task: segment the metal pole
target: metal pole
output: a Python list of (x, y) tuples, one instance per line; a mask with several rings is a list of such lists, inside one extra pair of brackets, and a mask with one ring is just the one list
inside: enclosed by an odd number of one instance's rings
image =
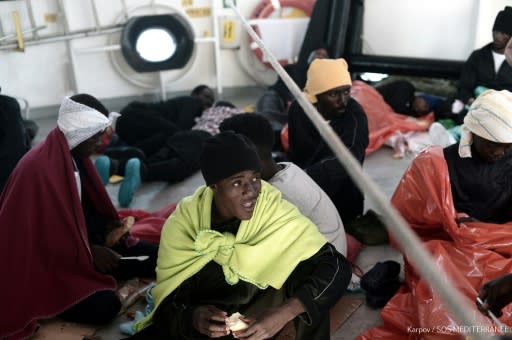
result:
[(163, 72), (161, 71), (158, 72), (159, 77), (160, 89), (161, 96), (161, 100), (164, 101), (166, 100), (166, 93), (165, 82), (163, 76)]
[[(35, 28), (36, 27), (36, 23), (33, 12), (32, 1), (30, 0), (26, 0), (26, 4), (30, 22), (31, 23), (31, 27)], [(38, 37), (38, 30), (34, 30), (33, 33), (34, 38), (37, 39)], [(45, 25), (44, 27), (46, 27)]]
[[(69, 34), (58, 34), (50, 36), (36, 40), (25, 40), (25, 46), (32, 46), (41, 45), (47, 43), (51, 43), (71, 40), (72, 39), (89, 37), (108, 34), (115, 33), (120, 31), (123, 29), (118, 25), (108, 28), (106, 27), (99, 31), (93, 30), (85, 30), (79, 31)], [(0, 50), (4, 50), (16, 48), (17, 45), (13, 43), (14, 44), (0, 44)]]
[[(28, 29), (21, 31), (22, 35), (26, 33), (35, 32), (36, 32), (47, 27), (48, 26), (38, 26), (40, 27), (36, 27)], [(0, 36), (0, 41), (7, 40), (11, 39), (16, 38), (16, 34), (11, 34), (1, 37)], [(25, 45), (27, 45), (27, 41), (25, 39)]]
[[(70, 40), (66, 40), (66, 48), (69, 59), (70, 65), (70, 81), (71, 89), (76, 93), (78, 90), (78, 81), (76, 75), (76, 70), (75, 59), (72, 48)], [(63, 0), (57, 0), (57, 4), (60, 15), (59, 16), (63, 25), (65, 34), (69, 34), (69, 23), (66, 16)]]
[[(247, 31), (266, 55), (275, 70), (283, 80), (323, 138), (328, 144), (359, 188), (368, 193), (369, 198), (373, 200), (383, 213), (384, 222), (395, 238), (405, 251), (420, 274), (425, 277), (439, 295), (446, 301), (449, 308), (463, 325), (480, 325), (470, 312), (474, 309), (469, 306), (464, 296), (447, 280), (442, 275), (429, 254), (418, 238), (409, 227), (406, 222), (390, 204), (387, 198), (372, 180), (362, 170), (360, 165), (347, 148), (340, 140), (330, 125), (307, 99), (292, 79), (281, 66), (276, 58), (266, 47), (263, 42), (245, 19), (233, 5), (232, 1), (228, 0), (229, 5), (240, 19)], [(476, 339), (488, 339), (480, 333), (473, 333), (470, 335)]]
[(213, 36), (214, 54), (216, 75), (217, 89), (218, 97), (222, 97), (223, 92), (222, 77), (222, 65), (220, 56), (221, 50), (220, 52), (219, 29), (219, 25), (217, 13), (217, 8), (216, 1), (212, 0), (212, 10), (213, 32)]
[(108, 46), (93, 47), (89, 48), (75, 49), (75, 51), (77, 54), (81, 54), (96, 53), (101, 52), (116, 51), (121, 49), (121, 46), (119, 45), (110, 45)]
[(126, 2), (126, 0), (121, 0), (121, 2), (123, 13), (126, 21), (127, 20), (128, 20), (129, 15), (128, 14), (128, 10)]
[(97, 32), (100, 28), (100, 24), (98, 12), (95, 0), (90, 0), (91, 6), (92, 6), (93, 14), (96, 28)]

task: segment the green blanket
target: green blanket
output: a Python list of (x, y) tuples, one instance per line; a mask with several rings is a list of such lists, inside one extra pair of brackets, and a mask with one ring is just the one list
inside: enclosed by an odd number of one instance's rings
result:
[[(211, 260), (222, 266), (226, 281), (234, 285), (240, 280), (252, 283), (263, 290), (269, 286), (279, 289), (299, 263), (315, 254), (326, 242), (325, 238), (319, 233), (317, 227), (307, 218), (302, 215), (295, 206), (281, 198), (281, 193), (263, 180), (261, 190), (251, 220), (242, 221), (236, 235), (229, 233), (220, 233), (210, 229), (213, 192), (209, 187), (202, 186), (192, 195), (182, 200), (175, 211), (166, 222), (162, 230), (157, 267), (157, 284), (152, 291), (156, 310), (159, 304), (183, 282), (197, 273)], [(139, 331), (152, 322), (152, 313), (135, 325), (135, 330)]]

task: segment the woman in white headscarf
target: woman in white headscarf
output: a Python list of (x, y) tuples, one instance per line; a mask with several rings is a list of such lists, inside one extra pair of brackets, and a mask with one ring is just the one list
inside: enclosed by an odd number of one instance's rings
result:
[(503, 223), (512, 220), (512, 212), (510, 205), (512, 198), (512, 181), (510, 175), (512, 171), (512, 120), (512, 93), (506, 90), (499, 91), (489, 90), (480, 95), (473, 104), (464, 120), (460, 143), (449, 147), (444, 150), (444, 156), (447, 162), (454, 203), (457, 210), (479, 220), (488, 222)]

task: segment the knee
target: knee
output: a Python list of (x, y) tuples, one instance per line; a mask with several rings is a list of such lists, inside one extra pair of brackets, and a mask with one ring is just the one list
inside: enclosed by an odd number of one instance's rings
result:
[(102, 324), (108, 323), (116, 317), (120, 310), (122, 305), (118, 297), (115, 292), (111, 291), (104, 291), (102, 292), (104, 296), (101, 305), (98, 305), (94, 312), (96, 321), (95, 323)]

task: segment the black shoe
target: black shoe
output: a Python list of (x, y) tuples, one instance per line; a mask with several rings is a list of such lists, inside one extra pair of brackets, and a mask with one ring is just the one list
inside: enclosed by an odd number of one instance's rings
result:
[(372, 245), (387, 244), (389, 243), (387, 231), (378, 214), (376, 214), (373, 210), (369, 210), (363, 215), (359, 216), (345, 224), (345, 228), (346, 232), (352, 235), (360, 242), (367, 245)]
[(361, 277), (360, 284), (361, 288), (366, 292), (366, 304), (372, 308), (381, 308), (392, 298), (399, 288), (401, 284), (398, 277), (400, 270), (400, 264), (394, 261), (378, 262), (373, 268)]
[(379, 309), (385, 306), (389, 300), (393, 297), (400, 287), (401, 283), (397, 280), (388, 283), (388, 287), (389, 291), (385, 294), (378, 294), (366, 293), (366, 303), (368, 307), (375, 309)]
[(376, 295), (387, 295), (388, 293), (396, 291), (396, 283), (398, 280), (398, 276), (400, 272), (400, 263), (393, 261), (386, 261), (384, 262), (378, 262), (372, 269), (362, 276), (360, 282), (361, 288), (370, 293)]

